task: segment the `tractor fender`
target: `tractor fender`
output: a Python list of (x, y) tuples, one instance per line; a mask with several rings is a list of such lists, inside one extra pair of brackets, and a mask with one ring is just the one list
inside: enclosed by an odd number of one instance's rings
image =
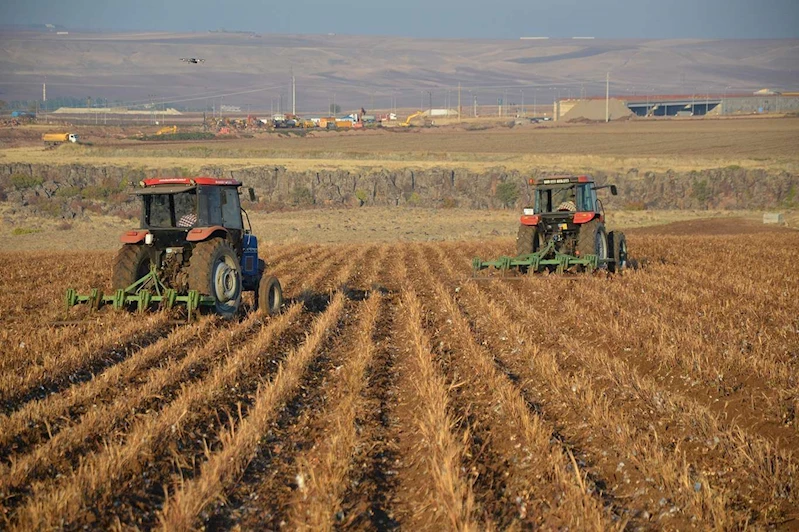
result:
[(227, 238), (229, 232), (222, 226), (217, 225), (209, 227), (193, 228), (187, 233), (186, 240), (190, 242), (197, 242), (204, 241), (212, 237), (218, 237)]
[[(589, 222), (597, 217), (597, 213), (588, 211), (590, 212), (575, 212), (573, 218), (573, 222), (576, 224), (583, 224)], [(600, 217), (600, 223), (602, 220), (601, 215)]]
[(120, 238), (120, 242), (127, 244), (137, 244), (143, 242), (147, 234), (150, 232), (146, 230), (130, 230), (122, 234)]

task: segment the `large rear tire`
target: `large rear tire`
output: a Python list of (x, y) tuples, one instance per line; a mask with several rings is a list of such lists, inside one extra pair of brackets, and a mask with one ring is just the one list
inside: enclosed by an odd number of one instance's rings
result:
[[(596, 255), (600, 261), (608, 259), (608, 237), (603, 223), (596, 219), (581, 225), (579, 232), (576, 249), (581, 258), (589, 255)], [(600, 263), (599, 268), (607, 267), (607, 263)]]
[(113, 290), (124, 289), (130, 286), (150, 272), (150, 267), (152, 260), (149, 247), (138, 244), (125, 244), (117, 253), (114, 259), (112, 269), (112, 286)]
[(517, 255), (528, 255), (536, 252), (543, 247), (543, 237), (537, 229), (537, 226), (530, 226), (521, 224), (517, 233), (516, 246)]
[(187, 270), (189, 289), (198, 290), (200, 294), (212, 296), (215, 300), (214, 311), (225, 319), (232, 319), (237, 313), (241, 304), (242, 282), (241, 267), (237, 256), (227, 243), (220, 239), (213, 239), (196, 244), (192, 252)]
[(279, 313), (283, 303), (283, 297), (282, 288), (277, 278), (273, 276), (262, 277), (259, 283), (257, 294), (257, 308), (271, 316), (273, 316)]
[(609, 263), (609, 271), (614, 272), (621, 272), (627, 268), (628, 262), (628, 254), (625, 234), (619, 231), (611, 231), (608, 235), (608, 243), (609, 249), (612, 253), (613, 262)]

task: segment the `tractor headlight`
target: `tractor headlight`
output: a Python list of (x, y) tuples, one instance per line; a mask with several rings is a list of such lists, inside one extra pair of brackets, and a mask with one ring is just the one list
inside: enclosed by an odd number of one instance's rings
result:
[(523, 214), (528, 216), (533, 215), (535, 214), (535, 210), (532, 208), (524, 208), (523, 210)]
[(149, 233), (145, 235), (145, 244), (148, 245), (152, 245), (154, 240), (154, 235), (151, 233)]

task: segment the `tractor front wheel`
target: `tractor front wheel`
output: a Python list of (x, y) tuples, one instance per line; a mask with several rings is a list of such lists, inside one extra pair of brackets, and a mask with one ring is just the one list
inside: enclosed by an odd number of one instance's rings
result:
[(259, 310), (265, 311), (268, 315), (273, 316), (279, 313), (283, 303), (283, 297), (282, 288), (278, 279), (274, 276), (262, 277), (258, 285), (257, 298), (257, 306)]
[(112, 286), (114, 290), (127, 288), (149, 273), (152, 261), (150, 249), (146, 246), (137, 244), (125, 244), (117, 253), (114, 259), (112, 269)]
[[(604, 225), (598, 220), (593, 220), (581, 225), (579, 232), (576, 249), (580, 256), (595, 255), (601, 261), (608, 259), (608, 237)], [(599, 268), (605, 267), (607, 263), (600, 263)]]
[(219, 239), (214, 239), (198, 243), (193, 249), (187, 270), (189, 288), (197, 291), (202, 295), (211, 295), (215, 300), (214, 311), (225, 319), (232, 319), (237, 313), (241, 304), (242, 280), (239, 261), (235, 253), (226, 242)]

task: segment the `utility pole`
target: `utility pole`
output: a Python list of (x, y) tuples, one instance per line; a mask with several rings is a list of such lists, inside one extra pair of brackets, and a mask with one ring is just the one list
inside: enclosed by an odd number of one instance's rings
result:
[(292, 71), (292, 115), (296, 115), (296, 88), (295, 77), (293, 74), (293, 68)]
[(461, 103), (461, 84), (459, 81), (458, 88), (458, 120), (460, 123), (461, 119), (462, 112)]
[(557, 87), (553, 87), (553, 119), (557, 122), (560, 118), (559, 92), (559, 90)]
[(606, 96), (605, 123), (609, 122), (609, 72), (607, 72), (606, 75)]

